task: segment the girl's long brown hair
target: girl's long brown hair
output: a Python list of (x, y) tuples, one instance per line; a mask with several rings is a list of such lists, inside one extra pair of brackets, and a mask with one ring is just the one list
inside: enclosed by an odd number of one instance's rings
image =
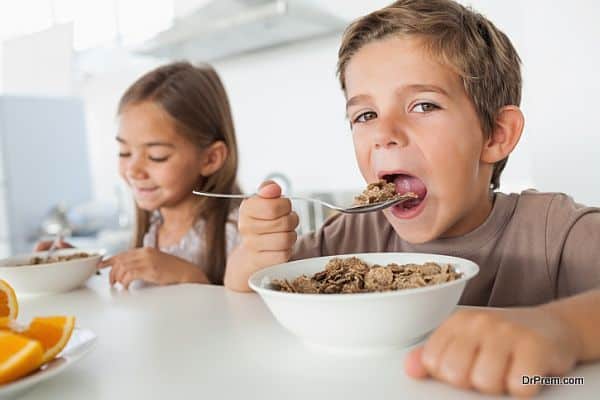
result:
[[(236, 137), (228, 98), (219, 76), (210, 65), (195, 66), (187, 62), (177, 62), (159, 67), (145, 74), (130, 86), (123, 95), (119, 103), (118, 110), (119, 115), (129, 106), (150, 100), (160, 106), (174, 121), (177, 132), (183, 135), (200, 148), (205, 148), (217, 141), (223, 141), (228, 148), (228, 155), (222, 167), (212, 175), (199, 181), (197, 190), (220, 193), (241, 193), (236, 180), (238, 161)], [(198, 197), (198, 211), (197, 218), (205, 218), (205, 252), (203, 259), (208, 279), (215, 284), (222, 284), (226, 265), (226, 240), (225, 229), (229, 214), (240, 203), (225, 199)], [(150, 213), (136, 206), (136, 224), (134, 242), (134, 247), (142, 247), (144, 235), (149, 227)]]

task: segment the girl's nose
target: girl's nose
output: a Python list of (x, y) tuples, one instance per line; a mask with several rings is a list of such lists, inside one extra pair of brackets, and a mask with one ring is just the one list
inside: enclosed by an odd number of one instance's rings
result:
[(148, 177), (148, 175), (146, 171), (145, 166), (144, 160), (140, 157), (134, 157), (132, 156), (127, 166), (126, 172), (128, 177), (132, 179), (144, 179)]
[(376, 128), (375, 134), (373, 137), (373, 144), (376, 149), (383, 149), (393, 147), (406, 147), (410, 141), (402, 123), (395, 118), (382, 118), (380, 117), (378, 126)]

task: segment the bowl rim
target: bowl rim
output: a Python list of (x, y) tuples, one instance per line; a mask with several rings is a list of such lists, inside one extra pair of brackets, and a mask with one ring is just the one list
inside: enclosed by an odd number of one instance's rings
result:
[(0, 258), (0, 271), (5, 271), (10, 270), (11, 272), (19, 270), (27, 270), (46, 269), (55, 267), (59, 265), (71, 265), (83, 261), (97, 258), (98, 260), (102, 258), (106, 252), (105, 249), (95, 248), (97, 249), (85, 248), (64, 248), (62, 249), (57, 249), (55, 255), (84, 252), (87, 253), (93, 253), (88, 257), (84, 257), (71, 260), (58, 262), (38, 264), (14, 265), (3, 265), (1, 264), (7, 260), (14, 260), (24, 258), (30, 258), (45, 254), (47, 251), (42, 251), (19, 254), (1, 259)]
[[(252, 290), (262, 296), (280, 297), (284, 297), (288, 299), (305, 299), (311, 301), (339, 301), (340, 299), (355, 300), (363, 300), (375, 298), (382, 298), (398, 296), (405, 296), (417, 293), (423, 293), (461, 284), (465, 284), (479, 273), (480, 269), (477, 263), (467, 259), (459, 257), (441, 254), (409, 252), (372, 252), (368, 253), (356, 253), (314, 257), (291, 261), (274, 265), (254, 272), (248, 279), (248, 285)], [(265, 278), (270, 271), (281, 268), (286, 265), (321, 259), (324, 260), (337, 257), (343, 258), (377, 255), (383, 255), (385, 254), (393, 255), (412, 256), (420, 256), (443, 257), (450, 260), (456, 260), (457, 263), (470, 265), (473, 269), (470, 271), (463, 272), (463, 276), (453, 281), (427, 286), (416, 288), (410, 288), (381, 292), (322, 294), (296, 293), (284, 292), (266, 288), (254, 283), (253, 281)]]

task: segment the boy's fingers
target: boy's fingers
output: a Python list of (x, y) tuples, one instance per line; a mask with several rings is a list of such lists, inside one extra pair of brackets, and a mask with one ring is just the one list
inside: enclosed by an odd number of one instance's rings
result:
[(265, 266), (269, 266), (278, 264), (286, 262), (290, 259), (292, 254), (292, 249), (281, 251), (263, 251), (256, 254), (256, 260), (260, 265)]
[(451, 340), (453, 336), (445, 327), (443, 323), (442, 326), (436, 330), (434, 332), (425, 343), (422, 355), (422, 361), (424, 366), (431, 375), (436, 376), (439, 369), (439, 367), (444, 351)]
[(429, 375), (427, 371), (422, 362), (422, 356), (423, 348), (424, 347), (420, 346), (409, 353), (405, 360), (405, 370), (408, 375), (413, 378), (420, 379), (427, 378)]
[(239, 221), (239, 231), (241, 234), (258, 235), (281, 232), (287, 232), (295, 230), (299, 222), (299, 217), (294, 211), (289, 214), (272, 220), (262, 220), (246, 218)]
[(479, 349), (479, 340), (465, 335), (455, 336), (453, 340), (449, 342), (441, 358), (436, 375), (441, 379), (455, 386), (462, 388), (466, 388), (470, 387), (470, 375), (475, 358)]
[(504, 392), (508, 365), (511, 353), (511, 341), (499, 339), (493, 336), (485, 340), (475, 360), (471, 374), (470, 380), (473, 387), (482, 392), (488, 394), (500, 394)]
[(247, 248), (260, 252), (261, 251), (285, 251), (292, 248), (297, 238), (297, 234), (294, 230), (289, 232), (282, 232), (257, 235), (252, 235), (243, 239)]
[(277, 198), (281, 196), (281, 188), (276, 182), (272, 181), (266, 181), (261, 184), (259, 188), (258, 195), (263, 198)]
[(546, 365), (547, 357), (542, 351), (542, 347), (538, 345), (531, 340), (524, 340), (516, 346), (512, 353), (512, 359), (509, 366), (507, 376), (507, 384), (510, 394), (518, 396), (532, 396), (540, 390), (539, 385), (523, 385), (522, 380), (522, 376), (531, 376), (538, 375), (543, 376), (547, 371)]
[(244, 200), (240, 206), (240, 220), (247, 218), (261, 220), (271, 220), (276, 219), (291, 213), (292, 209), (291, 201), (286, 198), (281, 198), (267, 199), (254, 196), (256, 197)]

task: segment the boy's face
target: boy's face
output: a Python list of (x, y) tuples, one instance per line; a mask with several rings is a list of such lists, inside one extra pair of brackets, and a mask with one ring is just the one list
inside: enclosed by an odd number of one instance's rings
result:
[(424, 49), (421, 41), (414, 37), (392, 37), (365, 45), (352, 57), (345, 70), (347, 113), (352, 129), (356, 156), (361, 173), (367, 182), (374, 182), (381, 178), (395, 182), (398, 193), (413, 191), (419, 196), (419, 200), (406, 205), (400, 205), (384, 211), (386, 217), (403, 239), (413, 243), (423, 243), (437, 238), (462, 235), (479, 226), (486, 218), (491, 208), (489, 189), (492, 165), (482, 162), (480, 158), (485, 141), (474, 106), (466, 92), (459, 76), (449, 68), (439, 63)]

